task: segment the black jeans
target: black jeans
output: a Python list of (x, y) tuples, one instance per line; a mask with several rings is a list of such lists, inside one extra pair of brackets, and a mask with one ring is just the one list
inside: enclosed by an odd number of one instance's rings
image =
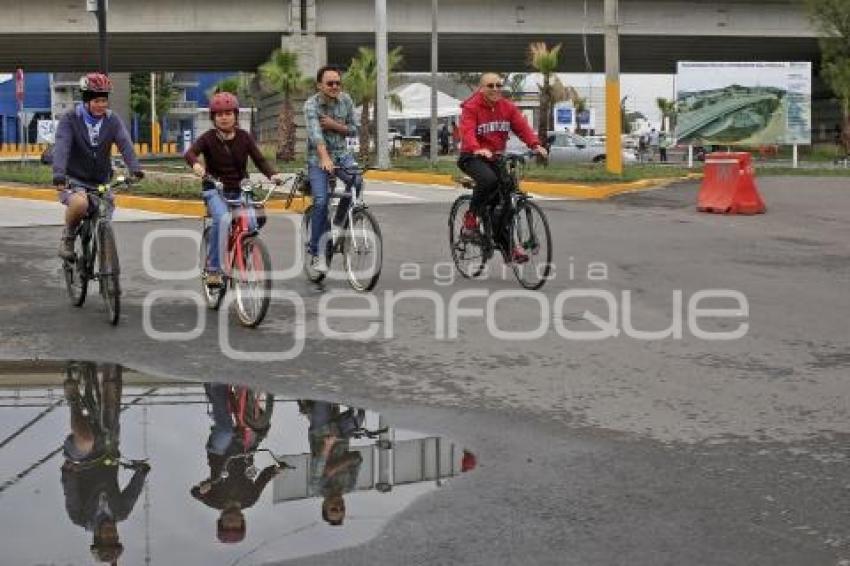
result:
[(497, 162), (487, 160), (482, 157), (471, 154), (462, 154), (458, 161), (458, 167), (475, 181), (470, 208), (479, 217), (483, 216), (485, 206), (498, 189), (500, 179), (503, 173)]

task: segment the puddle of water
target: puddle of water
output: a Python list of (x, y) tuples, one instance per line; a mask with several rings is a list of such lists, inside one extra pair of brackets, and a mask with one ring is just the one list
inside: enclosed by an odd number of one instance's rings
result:
[(108, 562), (118, 557), (124, 564), (255, 564), (329, 552), (366, 542), (415, 499), (475, 466), (475, 457), (449, 440), (391, 427), (376, 412), (319, 401), (295, 400), (224, 384), (174, 382), (135, 373), (112, 364), (74, 363), (0, 363), (0, 504), (4, 510), (0, 530), (3, 564), (87, 564)]

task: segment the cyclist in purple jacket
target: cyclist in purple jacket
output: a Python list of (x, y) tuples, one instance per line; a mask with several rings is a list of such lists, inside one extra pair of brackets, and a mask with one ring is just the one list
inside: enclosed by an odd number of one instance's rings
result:
[[(127, 130), (120, 118), (109, 110), (109, 94), (112, 90), (112, 82), (107, 75), (100, 73), (89, 73), (80, 79), (82, 103), (77, 105), (60, 119), (55, 138), (53, 162), (53, 183), (59, 191), (59, 201), (66, 206), (65, 227), (60, 242), (58, 254), (64, 259), (74, 259), (74, 236), (77, 225), (93, 208), (93, 204), (87, 196), (85, 186), (95, 186), (109, 182), (113, 174), (111, 158), (112, 144), (116, 144), (128, 168), (137, 179), (141, 179), (143, 174)], [(113, 198), (110, 193), (105, 196), (111, 205)]]

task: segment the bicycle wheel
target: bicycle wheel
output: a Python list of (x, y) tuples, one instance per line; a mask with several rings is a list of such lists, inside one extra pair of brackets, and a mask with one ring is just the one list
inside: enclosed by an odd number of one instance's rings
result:
[(518, 203), (512, 219), (511, 247), (520, 246), (524, 249), (529, 259), (524, 263), (511, 263), (515, 275), (522, 286), (531, 290), (539, 289), (544, 285), (550, 274), (552, 262), (552, 247), (550, 230), (546, 216), (537, 204), (528, 200), (522, 200)]
[[(310, 205), (304, 212), (302, 218), (301, 230), (302, 242), (304, 246), (303, 265), (303, 271), (308, 280), (314, 283), (318, 283), (325, 279), (326, 273), (319, 272), (310, 265), (311, 257), (309, 253), (309, 243), (311, 238), (313, 205)], [(326, 263), (329, 268), (333, 254), (332, 244), (329, 240), (326, 249)]]
[(238, 261), (234, 260), (233, 273), (233, 285), (235, 289), (235, 302), (236, 310), (240, 323), (247, 327), (255, 327), (261, 323), (267, 312), (270, 303), (272, 282), (271, 277), (272, 266), (269, 254), (263, 241), (257, 236), (245, 236), (242, 242), (243, 265), (241, 267)]
[(244, 412), (244, 420), (245, 424), (255, 430), (262, 430), (269, 427), (274, 405), (274, 394), (248, 389), (246, 393), (246, 404)]
[(108, 319), (112, 325), (117, 325), (120, 317), (120, 269), (117, 245), (112, 227), (109, 222), (103, 222), (99, 224), (98, 261), (98, 276), (100, 291), (106, 306)]
[(344, 237), (342, 252), (350, 286), (357, 291), (368, 291), (374, 288), (380, 276), (382, 265), (382, 236), (378, 223), (368, 210), (361, 208), (352, 212), (352, 223)]
[(227, 289), (227, 282), (223, 278), (222, 284), (216, 287), (211, 287), (206, 284), (207, 274), (206, 268), (207, 262), (209, 245), (209, 241), (211, 230), (211, 226), (206, 226), (203, 232), (199, 253), (199, 258), (201, 269), (201, 283), (202, 293), (209, 309), (215, 310), (219, 309)]
[(472, 278), (479, 276), (484, 268), (487, 256), (487, 243), (484, 235), (480, 234), (473, 237), (466, 237), (462, 233), (464, 218), (471, 202), (471, 195), (464, 195), (457, 198), (452, 207), (449, 217), (449, 240), (452, 257), (456, 267), (463, 277)]
[(87, 266), (89, 262), (89, 243), (87, 235), (87, 230), (81, 228), (75, 238), (74, 243), (74, 248), (76, 259), (73, 261), (63, 260), (63, 269), (67, 291), (71, 304), (76, 307), (81, 307), (84, 303), (86, 299), (89, 279), (87, 271)]

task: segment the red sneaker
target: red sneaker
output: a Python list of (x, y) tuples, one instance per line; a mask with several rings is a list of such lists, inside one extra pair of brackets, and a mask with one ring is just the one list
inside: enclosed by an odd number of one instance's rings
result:
[(521, 264), (526, 262), (530, 259), (528, 255), (522, 246), (518, 245), (513, 248), (511, 255), (511, 260), (515, 263)]

